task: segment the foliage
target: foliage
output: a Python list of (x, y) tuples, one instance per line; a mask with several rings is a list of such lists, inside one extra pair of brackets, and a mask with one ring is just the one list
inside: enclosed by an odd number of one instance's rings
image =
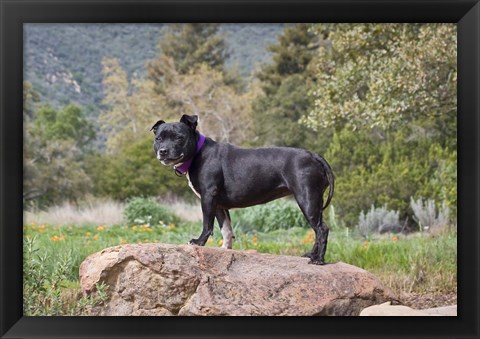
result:
[(75, 106), (67, 106), (58, 111), (47, 105), (42, 107), (34, 114), (33, 119), (24, 120), (24, 179), (23, 183), (24, 201), (33, 201), (37, 206), (42, 207), (49, 204), (57, 203), (63, 200), (77, 200), (90, 190), (91, 182), (84, 169), (83, 160), (85, 153), (89, 148), (94, 135), (92, 125), (88, 122), (79, 108)]
[(43, 141), (52, 140), (72, 140), (77, 148), (84, 150), (95, 137), (95, 133), (91, 122), (87, 120), (81, 109), (77, 106), (73, 105), (68, 105), (57, 111), (48, 105), (44, 105), (36, 113), (33, 125), (35, 131)]
[(313, 99), (306, 95), (314, 84), (314, 75), (311, 69), (311, 61), (316, 53), (317, 43), (317, 37), (309, 31), (309, 24), (297, 24), (286, 28), (276, 44), (270, 46), (269, 49), (273, 54), (271, 63), (263, 66), (257, 74), (264, 94), (258, 97), (253, 103), (252, 119), (256, 122), (252, 126), (255, 138), (252, 144), (257, 145), (267, 145), (301, 147), (322, 151), (326, 148), (330, 134), (327, 130), (317, 132), (298, 123), (301, 118), (313, 108)]
[[(176, 68), (180, 74), (186, 74), (199, 65), (203, 64), (209, 66), (209, 68), (223, 70), (225, 60), (228, 56), (226, 43), (223, 37), (218, 34), (219, 24), (213, 23), (187, 23), (185, 24), (174, 24), (169, 26), (167, 31), (162, 38), (159, 45), (162, 54), (167, 57), (173, 60)], [(158, 84), (163, 82), (164, 73), (162, 70), (162, 58), (151, 60), (147, 67), (149, 78), (153, 80)]]
[(321, 48), (315, 62), (317, 66), (317, 81), (311, 93), (315, 100), (314, 109), (303, 122), (312, 128), (347, 125), (357, 128), (363, 126), (398, 127), (422, 117), (449, 119), (455, 118), (457, 102), (456, 97), (457, 89), (456, 26), (451, 24), (344, 24), (326, 25), (318, 24), (311, 29), (318, 35), (328, 35), (332, 47)]
[(424, 201), (424, 199), (420, 198), (416, 200), (411, 197), (410, 203), (410, 207), (412, 208), (414, 215), (414, 220), (418, 225), (420, 231), (433, 231), (449, 226), (450, 222), (449, 218), (450, 216), (450, 211), (448, 207), (444, 201), (437, 211), (436, 205), (434, 200), (430, 199)]
[(164, 103), (161, 97), (154, 93), (154, 82), (142, 79), (133, 79), (129, 81), (126, 71), (122, 69), (118, 60), (114, 59), (104, 59), (102, 63), (103, 67), (104, 80), (103, 80), (105, 95), (103, 102), (106, 108), (102, 111), (99, 121), (104, 132), (107, 138), (107, 151), (110, 153), (117, 153), (138, 139), (139, 134), (145, 134), (158, 119), (160, 112), (164, 111)]
[(92, 178), (94, 185), (93, 193), (100, 196), (108, 196), (117, 200), (125, 200), (131, 197), (140, 196), (167, 196), (173, 194), (180, 196), (193, 197), (193, 193), (189, 189), (185, 178), (180, 178), (175, 175), (172, 169), (161, 165), (154, 155), (153, 148), (153, 139), (149, 134), (136, 141), (131, 143), (123, 149), (119, 150), (116, 154), (99, 154), (88, 157), (85, 162), (89, 174)]
[(295, 226), (302, 227), (309, 227), (307, 222), (301, 211), (296, 203), (287, 199), (279, 199), (266, 204), (258, 205), (251, 207), (232, 211), (232, 223), (243, 231), (246, 232), (252, 231), (267, 232), (274, 230), (291, 228)]
[(161, 53), (147, 65), (148, 79), (155, 84), (155, 93), (150, 94), (162, 100), (165, 105), (162, 110), (162, 119), (174, 118), (178, 119), (183, 113), (198, 115), (201, 121), (201, 131), (217, 141), (230, 142), (240, 144), (247, 139), (247, 132), (250, 124), (249, 117), (251, 102), (256, 94), (256, 87), (252, 86), (250, 91), (245, 91), (240, 76), (226, 69), (225, 62), (227, 55), (225, 41), (218, 33), (218, 24), (184, 24), (174, 25), (161, 42)]
[(63, 293), (67, 286), (67, 275), (72, 265), (72, 249), (64, 252), (60, 255), (56, 256), (57, 260), (53, 265), (45, 253), (41, 253), (37, 243), (37, 236), (30, 238), (24, 238), (23, 255), (24, 264), (23, 265), (23, 303), (24, 315), (29, 316), (47, 316), (70, 315), (88, 315), (88, 312), (92, 307), (99, 306), (107, 300), (107, 287), (104, 283), (96, 285), (96, 293), (89, 296), (85, 296), (71, 299), (65, 297), (65, 293)]
[[(398, 132), (386, 133), (380, 130), (359, 130), (353, 133), (346, 127), (335, 134), (326, 156), (332, 167), (336, 177), (335, 188), (335, 207), (340, 219), (344, 220), (349, 227), (357, 224), (358, 216), (362, 210), (368, 210), (372, 204), (378, 206), (387, 205), (391, 208), (400, 212), (400, 218), (412, 220), (412, 216), (409, 204), (410, 197), (421, 196), (427, 196), (438, 201), (446, 201), (455, 215), (456, 206), (456, 152), (442, 147), (436, 143), (432, 143), (433, 138), (423, 137), (417, 137), (407, 129)], [(439, 185), (439, 177), (443, 178), (442, 185)]]
[(390, 230), (400, 231), (401, 227), (399, 217), (399, 211), (394, 211), (388, 210), (386, 206), (376, 208), (372, 205), (370, 210), (366, 213), (363, 211), (360, 213), (358, 225), (358, 229), (361, 235), (365, 237), (372, 233), (378, 232), (383, 233), (383, 231), (387, 229)]
[(36, 106), (40, 101), (40, 94), (36, 91), (33, 88), (32, 83), (28, 81), (24, 81), (23, 84), (23, 111), (24, 119), (27, 118), (32, 118), (35, 110), (36, 110)]
[(238, 145), (242, 143), (247, 139), (249, 127), (251, 123), (249, 114), (252, 100), (256, 95), (256, 89), (254, 85), (249, 92), (240, 92), (226, 83), (225, 76), (222, 72), (212, 69), (205, 65), (199, 66), (196, 71), (183, 75), (177, 72), (172, 61), (170, 64), (170, 78), (164, 92), (164, 100), (169, 104), (163, 113), (162, 117), (179, 117), (183, 114), (199, 115), (201, 132), (217, 141), (224, 142), (231, 142)]
[(150, 226), (155, 226), (164, 223), (178, 223), (178, 217), (166, 207), (159, 204), (152, 198), (146, 198), (136, 197), (129, 200), (124, 212), (124, 218), (129, 225), (140, 224), (146, 224)]

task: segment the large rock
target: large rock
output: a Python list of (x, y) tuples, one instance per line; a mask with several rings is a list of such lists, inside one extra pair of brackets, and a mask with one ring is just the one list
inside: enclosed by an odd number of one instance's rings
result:
[(94, 293), (95, 284), (103, 281), (109, 285), (109, 301), (102, 307), (94, 310), (94, 314), (119, 316), (136, 315), (294, 315), (302, 316), (325, 315), (357, 315), (366, 307), (396, 299), (392, 292), (381, 284), (376, 277), (364, 270), (344, 263), (329, 264), (322, 266), (310, 265), (307, 258), (280, 255), (260, 254), (253, 251), (240, 251), (188, 245), (142, 244), (112, 247), (89, 256), (80, 266), (80, 279), (84, 294)]
[(360, 316), (457, 316), (457, 306), (455, 305), (435, 308), (417, 310), (406, 306), (400, 305), (392, 305), (389, 301), (380, 305), (376, 305), (368, 307), (361, 311)]

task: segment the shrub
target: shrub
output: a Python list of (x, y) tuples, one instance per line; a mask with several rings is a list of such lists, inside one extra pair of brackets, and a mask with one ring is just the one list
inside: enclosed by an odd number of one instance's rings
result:
[(371, 233), (378, 232), (382, 233), (386, 231), (400, 231), (401, 227), (399, 219), (399, 211), (394, 211), (388, 210), (386, 206), (375, 208), (372, 204), (370, 211), (365, 214), (364, 211), (361, 212), (359, 218), (358, 229), (361, 235), (367, 236)]
[(88, 175), (92, 178), (95, 196), (102, 196), (111, 198), (117, 200), (124, 201), (132, 197), (139, 196), (156, 196), (168, 194), (173, 194), (180, 197), (191, 198), (196, 198), (188, 186), (185, 177), (180, 178), (175, 175), (172, 168), (161, 165), (156, 158), (152, 148), (152, 139), (150, 135), (128, 145), (117, 153), (113, 154), (108, 153), (92, 155), (86, 158), (85, 163)]
[(260, 232), (266, 232), (279, 229), (286, 229), (294, 226), (309, 227), (305, 218), (295, 202), (287, 199), (280, 199), (269, 203), (233, 211), (232, 215), (232, 219), (235, 225), (245, 232), (256, 230)]
[(449, 222), (450, 210), (447, 205), (445, 201), (441, 204), (443, 205), (437, 209), (435, 205), (435, 201), (431, 199), (425, 201), (421, 198), (415, 200), (411, 197), (410, 204), (414, 214), (413, 218), (417, 223), (419, 227), (420, 231), (426, 230), (424, 231), (440, 229), (448, 226)]
[(135, 197), (130, 200), (124, 210), (124, 216), (128, 224), (148, 224), (152, 226), (160, 224), (161, 222), (166, 223), (178, 223), (178, 217), (166, 207), (159, 204), (152, 198)]
[(107, 299), (107, 287), (104, 283), (96, 285), (96, 293), (91, 295), (78, 298), (65, 298), (62, 292), (68, 282), (67, 276), (73, 261), (71, 251), (67, 252), (60, 256), (53, 267), (49, 267), (47, 253), (41, 253), (37, 245), (37, 236), (30, 238), (25, 238), (23, 246), (23, 256), (24, 260), (23, 269), (23, 307), (25, 316), (45, 316), (68, 315), (88, 315), (91, 308), (103, 304)]

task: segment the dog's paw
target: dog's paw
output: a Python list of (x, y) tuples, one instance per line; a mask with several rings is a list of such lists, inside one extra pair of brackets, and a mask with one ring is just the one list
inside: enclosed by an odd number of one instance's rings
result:
[(204, 244), (204, 242), (203, 242), (198, 239), (192, 239), (187, 243), (191, 245), (203, 246)]
[(302, 255), (302, 257), (311, 258), (312, 258), (312, 253), (310, 252), (312, 251), (308, 252)]
[(320, 265), (324, 265), (326, 264), (324, 260), (314, 259), (312, 257), (308, 263), (309, 264)]

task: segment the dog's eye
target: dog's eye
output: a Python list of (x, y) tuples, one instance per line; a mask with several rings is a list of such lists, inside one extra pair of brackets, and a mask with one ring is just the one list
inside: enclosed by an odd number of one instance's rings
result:
[(156, 137), (155, 140), (158, 141), (162, 141), (162, 138), (160, 137)]

